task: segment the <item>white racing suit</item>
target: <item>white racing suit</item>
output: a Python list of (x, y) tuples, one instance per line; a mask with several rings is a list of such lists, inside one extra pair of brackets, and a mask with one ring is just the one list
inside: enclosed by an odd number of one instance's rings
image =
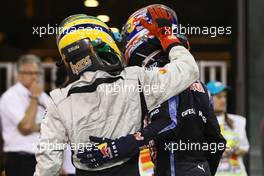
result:
[[(63, 161), (63, 151), (67, 145), (62, 145), (68, 142), (71, 144), (73, 153), (72, 157), (75, 167), (82, 170), (96, 171), (120, 165), (129, 159), (109, 163), (94, 169), (90, 169), (84, 164), (82, 164), (76, 156), (78, 148), (89, 143), (89, 135), (114, 139), (128, 134), (132, 134), (140, 129), (142, 120), (139, 88), (139, 81), (143, 92), (148, 110), (150, 110), (167, 100), (171, 97), (181, 92), (191, 85), (199, 76), (198, 68), (192, 55), (182, 46), (174, 46), (169, 53), (169, 58), (171, 62), (163, 68), (153, 68), (149, 70), (141, 67), (127, 67), (118, 76), (113, 76), (103, 71), (89, 72), (85, 72), (79, 80), (72, 83), (65, 88), (55, 90), (50, 93), (51, 97), (49, 101), (46, 114), (41, 126), (41, 136), (36, 155), (37, 164), (34, 176), (53, 176), (58, 175)], [(78, 93), (71, 93), (76, 89)]]

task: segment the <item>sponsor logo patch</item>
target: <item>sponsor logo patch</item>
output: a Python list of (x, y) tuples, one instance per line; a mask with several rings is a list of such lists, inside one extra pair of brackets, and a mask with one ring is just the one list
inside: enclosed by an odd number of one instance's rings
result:
[(167, 69), (163, 68), (160, 68), (159, 71), (160, 74), (166, 74), (167, 73)]

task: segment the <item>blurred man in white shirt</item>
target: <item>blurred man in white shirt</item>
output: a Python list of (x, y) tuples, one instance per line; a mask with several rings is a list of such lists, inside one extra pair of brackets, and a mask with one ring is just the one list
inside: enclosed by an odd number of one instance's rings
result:
[(18, 82), (7, 90), (2, 96), (0, 100), (0, 115), (2, 123), (2, 133), (4, 141), (3, 149), (5, 153), (5, 169), (7, 176), (16, 176), (20, 175), (27, 176), (32, 176), (34, 172), (36, 162), (34, 154), (35, 146), (39, 138), (40, 124), (45, 112), (45, 108), (48, 97), (43, 91), (40, 83), (41, 69), (41, 62), (38, 56), (32, 55), (24, 55), (18, 60), (17, 69), (18, 74), (17, 78)]

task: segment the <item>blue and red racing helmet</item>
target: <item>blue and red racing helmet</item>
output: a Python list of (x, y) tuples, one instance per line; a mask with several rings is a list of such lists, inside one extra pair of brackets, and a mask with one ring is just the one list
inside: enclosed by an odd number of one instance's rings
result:
[(154, 6), (158, 6), (163, 9), (164, 9), (169, 13), (170, 13), (173, 18), (172, 21), (172, 25), (177, 27), (178, 21), (175, 11), (174, 11), (170, 8), (164, 5), (158, 4), (153, 4), (140, 9), (135, 12), (130, 16), (125, 24), (122, 29), (122, 34), (123, 40), (125, 45), (124, 52), (126, 63), (128, 63), (131, 56), (136, 49), (144, 45), (148, 42), (149, 39), (154, 39), (155, 37), (154, 36), (149, 34), (149, 31), (142, 26), (140, 22), (141, 19), (144, 18), (149, 22), (152, 22), (152, 19), (147, 10), (150, 7)]

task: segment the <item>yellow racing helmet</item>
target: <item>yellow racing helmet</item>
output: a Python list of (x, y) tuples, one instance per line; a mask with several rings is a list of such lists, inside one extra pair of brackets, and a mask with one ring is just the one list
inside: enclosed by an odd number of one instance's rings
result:
[(95, 17), (82, 14), (76, 14), (69, 17), (63, 20), (59, 26), (59, 31), (56, 37), (58, 49), (66, 66), (70, 76), (74, 77), (79, 76), (86, 71), (93, 71), (102, 70), (113, 74), (118, 72), (123, 69), (123, 61), (122, 56), (116, 44), (112, 33), (109, 27), (104, 23)]

